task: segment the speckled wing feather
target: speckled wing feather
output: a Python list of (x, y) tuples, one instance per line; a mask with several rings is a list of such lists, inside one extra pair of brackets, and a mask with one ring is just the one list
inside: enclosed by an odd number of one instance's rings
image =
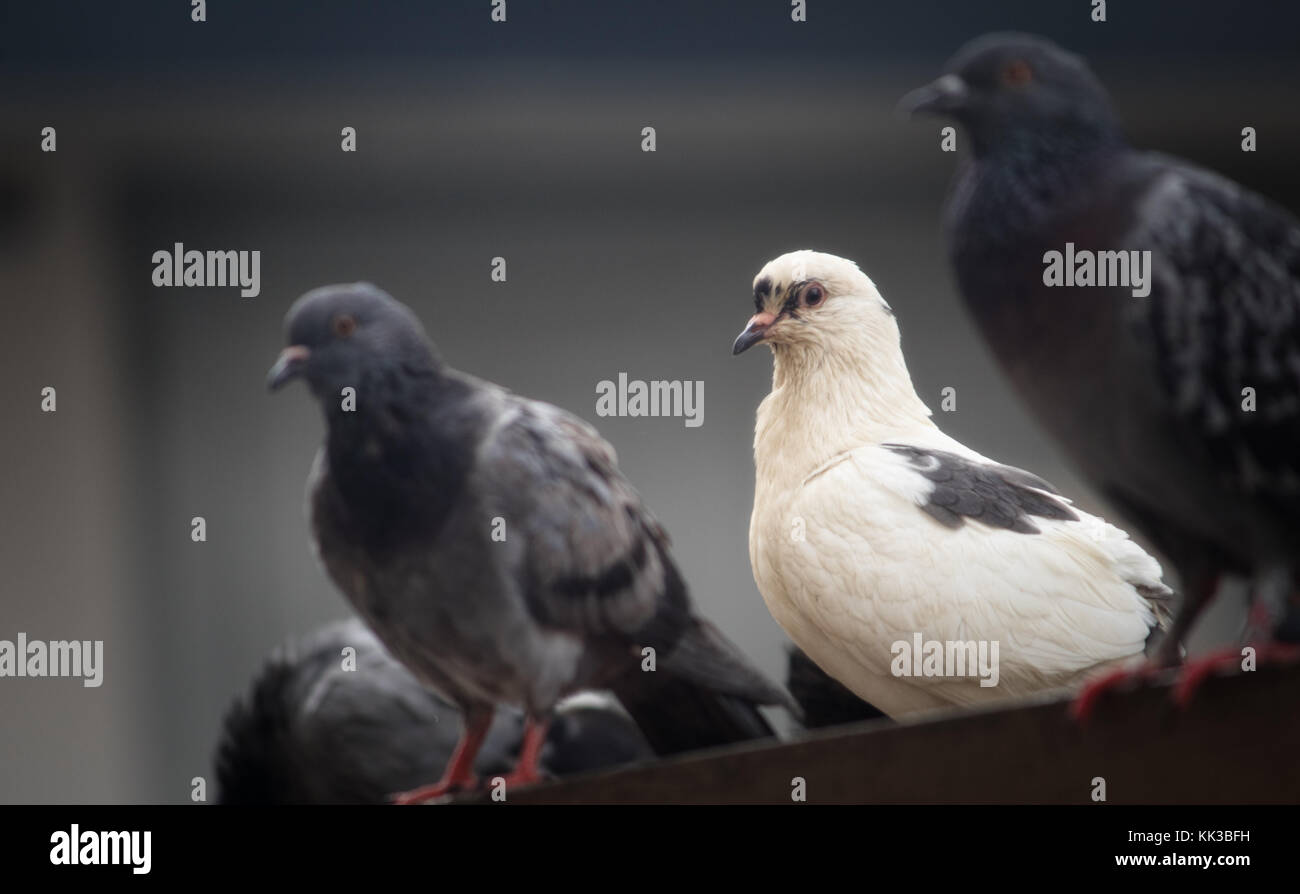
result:
[[(529, 610), (540, 625), (568, 631), (594, 642), (655, 648), (664, 671), (690, 681), (715, 694), (757, 704), (781, 704), (798, 714), (798, 707), (783, 689), (770, 682), (712, 624), (693, 615), (687, 589), (668, 551), (669, 538), (616, 466), (615, 452), (591, 427), (564, 411), (542, 402), (519, 400), (483, 442), (470, 488), (505, 520), (509, 538), (523, 545), (508, 553), (516, 558), (511, 571), (521, 582)], [(701, 716), (700, 729), (738, 726), (749, 731), (733, 740), (771, 733), (750, 704), (718, 705), (716, 697), (687, 688), (675, 697), (681, 711), (690, 699), (704, 715), (720, 711), (732, 716), (722, 722)], [(625, 703), (644, 697), (663, 704), (664, 678), (647, 691), (638, 651), (630, 651), (627, 673), (611, 684)], [(654, 741), (654, 731), (646, 730), (657, 750), (682, 750)], [(644, 711), (629, 703), (627, 708), (646, 726)]]
[(506, 523), (507, 539), (518, 538), (523, 545), (518, 572), (530, 611), (540, 624), (585, 635), (619, 635), (631, 638), (653, 634), (657, 640), (679, 631), (689, 615), (684, 590), (679, 584), (666, 551), (668, 537), (642, 504), (639, 496), (617, 468), (614, 450), (591, 427), (560, 409), (542, 403), (519, 400), (484, 442), (473, 476), (472, 492), (489, 495), (493, 506)]
[[(1150, 342), (1158, 377), (1172, 408), (1206, 444), (1224, 481), (1241, 492), (1255, 495), (1300, 522), (1300, 390), (1300, 224), (1285, 210), (1221, 177), (1173, 159), (1147, 154), (1141, 161), (1161, 168), (1138, 203), (1124, 245), (1153, 251), (1154, 285), (1149, 299), (1135, 299), (1135, 311)], [(1255, 410), (1242, 409), (1246, 388), (1254, 389)]]

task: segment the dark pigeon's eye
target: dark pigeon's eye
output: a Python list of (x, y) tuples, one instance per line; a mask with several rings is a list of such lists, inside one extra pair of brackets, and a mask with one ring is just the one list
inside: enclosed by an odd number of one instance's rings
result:
[(823, 288), (818, 284), (814, 283), (809, 285), (804, 288), (800, 296), (800, 303), (808, 307), (817, 306), (822, 302), (825, 296)]
[(1018, 87), (1026, 85), (1033, 80), (1033, 70), (1027, 62), (1021, 59), (1016, 59), (1005, 65), (1001, 71), (1000, 78), (1005, 86)]
[(334, 333), (341, 338), (348, 338), (355, 330), (357, 325), (355, 320), (351, 315), (345, 314), (341, 314), (333, 318), (332, 325)]

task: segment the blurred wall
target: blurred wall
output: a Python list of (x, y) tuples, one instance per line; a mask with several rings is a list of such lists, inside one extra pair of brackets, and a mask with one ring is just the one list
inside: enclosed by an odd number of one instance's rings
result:
[[(12, 88), (0, 101), (0, 294), (4, 303), (0, 638), (104, 639), (104, 686), (91, 690), (70, 679), (0, 679), (0, 801), (188, 801), (192, 776), (208, 776), (220, 715), (277, 641), (348, 611), (309, 555), (302, 488), (322, 427), (303, 389), (268, 396), (263, 377), (281, 344), (280, 320), (293, 297), (321, 283), (368, 278), (414, 306), (450, 363), (585, 416), (615, 445), (628, 475), (669, 530), (699, 604), (774, 676), (783, 673), (782, 637), (751, 581), (747, 553), (753, 412), (771, 380), (763, 352), (732, 359), (729, 346), (751, 311), (750, 279), (765, 260), (793, 248), (813, 247), (858, 259), (896, 309), (917, 388), (936, 410), (941, 387), (956, 385), (959, 409), (937, 421), (979, 451), (1042, 473), (1088, 508), (1102, 510), (1007, 391), (955, 299), (938, 228), (939, 208), (956, 159), (938, 152), (937, 123), (901, 121), (892, 110), (902, 92), (929, 79), (963, 39), (1005, 26), (1042, 32), (1091, 55), (1137, 141), (1196, 159), (1298, 208), (1296, 97), (1295, 12), (1257, 1), (1221, 13), (1216, 3), (1113, 5), (1110, 23), (1087, 22), (1087, 4), (861, 4), (812, 0), (807, 24), (791, 24), (786, 3), (510, 3), (507, 24), (491, 26), (486, 0), (453, 4), (209, 4), (209, 23), (191, 23), (182, 3), (66, 4), (7, 10), (0, 70)], [(261, 250), (262, 294), (242, 299), (234, 289), (155, 289), (150, 255), (178, 241), (191, 248)], [(594, 386), (622, 371), (632, 377), (704, 380), (704, 426), (687, 429), (680, 419), (597, 419)], [(1199, 646), (1233, 635), (1239, 606), (1229, 599), (1205, 625)], [(1254, 156), (1237, 151), (1245, 123), (1261, 133)], [(39, 412), (40, 388), (58, 387), (58, 413)], [(39, 152), (42, 126), (57, 126), (58, 152)], [(339, 151), (341, 127), (357, 127), (358, 152)], [(489, 281), (492, 257), (507, 258), (508, 282)], [(206, 517), (208, 542), (190, 541), (190, 518)], [(657, 128), (657, 152), (639, 151), (644, 125)]]

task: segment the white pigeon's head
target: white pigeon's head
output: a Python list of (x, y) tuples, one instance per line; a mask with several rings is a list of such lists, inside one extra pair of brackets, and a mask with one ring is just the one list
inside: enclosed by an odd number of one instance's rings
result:
[(891, 310), (872, 282), (854, 262), (837, 256), (810, 250), (800, 250), (785, 254), (767, 263), (754, 279), (754, 302), (756, 311), (733, 345), (733, 354), (739, 354), (761, 341), (769, 344), (778, 355), (786, 351), (797, 353), (806, 351), (831, 352), (869, 349), (873, 342), (890, 343), (897, 349), (898, 331)]

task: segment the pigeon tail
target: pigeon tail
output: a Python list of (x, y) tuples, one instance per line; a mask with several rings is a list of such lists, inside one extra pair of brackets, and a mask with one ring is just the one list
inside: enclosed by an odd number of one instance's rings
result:
[(637, 669), (626, 673), (611, 681), (610, 687), (638, 726), (655, 754), (662, 757), (775, 736), (775, 732), (753, 702), (708, 688), (665, 669), (652, 673)]
[(768, 680), (733, 643), (728, 640), (710, 621), (693, 617), (692, 622), (675, 644), (672, 650), (662, 657), (663, 669), (713, 691), (759, 705), (781, 705), (798, 718), (803, 714), (799, 705), (784, 688)]
[[(284, 755), (292, 748), (292, 692), (295, 682), (295, 670), (289, 663), (278, 658), (267, 665), (247, 702), (239, 701), (231, 707), (224, 719), (215, 759), (219, 803), (274, 803), (291, 800), (299, 793), (285, 779)], [(285, 797), (284, 789), (292, 790), (293, 794)]]
[(630, 670), (611, 681), (609, 686), (638, 725), (655, 753), (662, 756), (775, 736), (775, 731), (757, 708), (762, 705), (782, 705), (798, 718), (802, 709), (782, 687), (768, 680), (711, 622), (689, 615), (671, 650), (661, 650), (656, 671)]

